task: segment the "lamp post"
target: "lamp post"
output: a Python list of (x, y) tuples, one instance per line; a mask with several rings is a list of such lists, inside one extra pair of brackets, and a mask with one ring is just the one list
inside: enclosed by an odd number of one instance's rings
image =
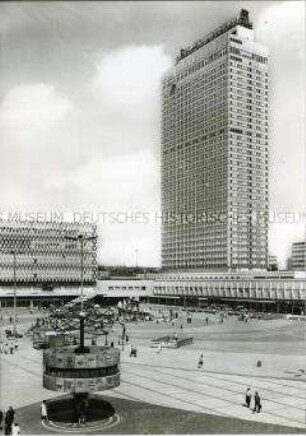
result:
[(122, 325), (122, 333), (121, 338), (122, 342), (121, 346), (122, 344), (122, 351), (124, 351), (124, 348), (126, 336), (126, 328), (124, 322)]
[(11, 254), (13, 254), (13, 268), (14, 284), (14, 288), (13, 307), (14, 307), (13, 312), (13, 332), (15, 338), (17, 334), (17, 330), (16, 325), (17, 325), (16, 318), (16, 311), (17, 299), (16, 272), (16, 250), (12, 250)]
[(139, 251), (136, 247), (135, 252), (135, 260), (136, 268), (138, 268), (138, 255)]
[(19, 250), (16, 248), (12, 248), (14, 249), (2, 250), (1, 249), (2, 253), (9, 254), (13, 255), (13, 334), (16, 338), (17, 332), (17, 318), (16, 314), (17, 310), (17, 281), (16, 274), (17, 258), (17, 254), (21, 254), (25, 252), (24, 250)]
[(38, 259), (34, 257), (33, 258), (33, 277), (35, 286), (37, 284), (38, 276), (38, 271), (37, 273), (38, 267)]

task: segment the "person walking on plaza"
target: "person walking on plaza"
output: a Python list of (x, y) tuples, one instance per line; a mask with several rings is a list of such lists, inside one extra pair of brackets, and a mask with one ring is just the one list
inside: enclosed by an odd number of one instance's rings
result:
[(11, 405), (7, 410), (5, 416), (5, 435), (10, 435), (12, 431), (12, 427), (14, 420), (15, 412)]
[(202, 353), (199, 358), (198, 363), (198, 368), (202, 368), (203, 366), (204, 361), (203, 354), (204, 353)]
[(86, 423), (87, 408), (86, 405), (85, 401), (83, 401), (80, 406), (79, 413), (79, 424), (81, 425), (85, 425)]
[(130, 353), (130, 357), (137, 357), (137, 350), (136, 346), (131, 345)]
[(13, 341), (11, 341), (10, 344), (9, 349), (10, 347), (10, 354), (14, 354), (14, 351), (15, 349)]
[(4, 434), (6, 435), (10, 435), (11, 433), (11, 426), (12, 424), (10, 415), (8, 410), (7, 409), (5, 413), (4, 426)]
[(253, 413), (258, 412), (256, 413), (260, 413), (262, 407), (261, 402), (260, 396), (259, 396), (258, 392), (255, 392), (254, 401), (254, 406)]
[(41, 404), (41, 419), (43, 423), (46, 423), (48, 420), (48, 415), (46, 402), (44, 399)]
[(245, 406), (248, 408), (250, 408), (252, 394), (251, 396), (251, 389), (248, 387), (246, 391), (245, 398)]

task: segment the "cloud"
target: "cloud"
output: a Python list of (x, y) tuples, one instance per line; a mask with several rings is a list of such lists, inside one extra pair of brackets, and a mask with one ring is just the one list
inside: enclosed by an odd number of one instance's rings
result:
[(78, 207), (74, 208), (68, 198), (66, 203), (74, 214), (72, 219), (92, 221), (98, 224), (99, 236), (99, 260), (104, 264), (135, 265), (135, 249), (139, 250), (140, 265), (158, 265), (160, 245), (159, 180), (158, 174), (159, 166), (152, 151), (148, 148), (139, 150), (131, 154), (123, 154), (108, 157), (102, 156), (82, 165), (77, 170), (62, 172), (56, 171), (43, 177), (43, 188), (53, 196), (57, 193), (70, 190), (78, 193)]
[(160, 85), (160, 79), (162, 75), (171, 64), (170, 58), (165, 54), (162, 46), (129, 46), (105, 55), (101, 61), (97, 66), (97, 76), (95, 80), (95, 85), (107, 110), (111, 110), (117, 112), (122, 112), (128, 117), (134, 116), (138, 117), (151, 116), (153, 107), (157, 97), (157, 93)]
[(20, 137), (33, 136), (44, 133), (65, 117), (73, 107), (68, 99), (56, 93), (54, 87), (50, 85), (40, 83), (38, 84), (24, 85), (15, 87), (8, 92), (0, 108), (0, 123), (3, 135), (14, 136), (20, 140), (11, 143), (21, 146), (26, 144)]
[(132, 154), (120, 155), (115, 157), (97, 159), (81, 167), (77, 173), (73, 176), (74, 182), (84, 193), (88, 198), (99, 199), (99, 204), (115, 211), (122, 210), (139, 208), (154, 204), (156, 200), (156, 194), (154, 197), (154, 186), (157, 191), (156, 176), (158, 169), (154, 158), (149, 150), (144, 149)]

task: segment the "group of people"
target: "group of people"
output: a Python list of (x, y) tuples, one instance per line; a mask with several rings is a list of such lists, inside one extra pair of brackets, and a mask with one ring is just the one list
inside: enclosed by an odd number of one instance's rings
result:
[(18, 351), (19, 346), (18, 341), (17, 339), (11, 340), (9, 341), (7, 337), (6, 336), (6, 340), (3, 342), (4, 341), (0, 340), (0, 354), (13, 354), (17, 351)]
[(4, 415), (2, 411), (0, 409), (0, 427), (2, 430), (2, 426), (3, 416), (4, 416), (4, 434), (7, 435), (17, 436), (20, 432), (20, 428), (17, 422), (14, 422), (15, 418), (15, 411), (12, 406), (10, 406), (6, 409), (5, 413), (5, 417)]
[[(258, 392), (256, 391), (254, 395), (254, 403), (253, 410), (252, 408), (253, 413), (260, 413), (262, 408), (261, 401), (261, 399)], [(252, 394), (251, 390), (252, 389), (248, 387), (246, 391), (245, 398), (245, 402), (244, 406), (250, 409), (251, 409)], [(204, 361), (204, 357), (203, 353), (201, 353), (198, 360), (197, 368), (199, 369), (203, 367)]]
[(204, 361), (204, 357), (203, 353), (201, 353), (198, 361), (198, 366), (197, 364), (198, 369), (202, 368), (203, 366)]
[[(253, 413), (258, 412), (256, 413), (260, 413), (262, 408), (260, 396), (256, 390), (254, 397), (254, 402)], [(250, 409), (251, 407), (252, 395), (251, 390), (248, 386), (246, 393), (244, 406)]]

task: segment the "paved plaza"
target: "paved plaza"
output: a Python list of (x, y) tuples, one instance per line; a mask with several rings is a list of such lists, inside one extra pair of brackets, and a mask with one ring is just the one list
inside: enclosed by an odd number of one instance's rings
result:
[[(294, 431), (303, 431), (305, 424), (306, 401), (305, 394), (305, 321), (289, 320), (282, 317), (266, 320), (253, 319), (246, 323), (237, 320), (236, 316), (225, 318), (224, 323), (220, 325), (218, 316), (209, 314), (209, 322), (206, 326), (206, 313), (193, 313), (192, 324), (185, 324), (185, 314), (181, 313), (176, 326), (169, 323), (152, 321), (127, 324), (127, 331), (131, 341), (125, 346), (121, 356), (121, 386), (111, 391), (104, 391), (103, 395), (118, 404), (127, 404), (127, 400), (138, 403), (147, 403), (153, 406), (165, 408), (218, 418), (240, 419), (247, 424), (241, 426), (241, 433), (248, 432), (247, 426), (255, 423), (277, 425), (277, 430), (273, 431), (273, 426), (268, 432), (287, 432), (289, 427)], [(1, 355), (1, 410), (10, 405), (17, 409), (37, 403), (37, 410), (42, 399), (53, 398), (61, 394), (42, 389), (42, 352), (32, 348), (32, 342), (30, 336), (25, 336), (20, 342), (19, 351), (13, 355)], [(180, 330), (183, 324), (183, 332), (194, 337), (194, 344), (177, 349), (163, 349), (158, 353), (156, 348), (150, 348), (150, 339)], [(257, 390), (261, 397), (263, 409), (261, 413), (253, 413), (243, 405), (245, 392), (247, 387), (251, 388), (253, 395)], [(31, 321), (29, 317), (20, 316), (21, 327), (25, 330)], [(136, 358), (129, 356), (130, 344), (137, 345), (138, 354)], [(204, 353), (204, 363), (201, 369), (196, 368), (200, 353)], [(121, 330), (117, 327), (109, 340), (116, 340)], [(195, 433), (208, 433), (201, 425)], [(257, 367), (257, 360), (262, 361), (262, 367)], [(116, 432), (114, 426), (108, 433)], [(223, 433), (231, 432), (225, 427)], [(37, 417), (40, 426), (39, 415)], [(144, 434), (146, 429), (144, 422)]]

